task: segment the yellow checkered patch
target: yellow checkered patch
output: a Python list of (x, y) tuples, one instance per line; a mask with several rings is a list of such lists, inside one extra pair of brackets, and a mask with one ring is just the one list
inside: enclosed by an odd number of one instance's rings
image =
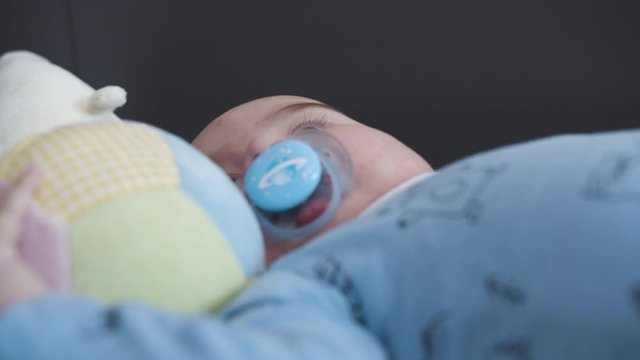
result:
[(73, 221), (78, 215), (100, 203), (137, 191), (164, 188), (175, 188), (179, 186), (179, 173), (169, 146), (158, 131), (142, 124), (115, 121), (80, 125), (62, 128), (28, 140), (28, 144), (20, 145), (0, 161), (0, 177), (11, 181), (18, 177), (28, 164), (37, 164), (45, 170), (45, 178), (35, 196), (43, 208), (51, 214), (57, 215), (67, 222)]

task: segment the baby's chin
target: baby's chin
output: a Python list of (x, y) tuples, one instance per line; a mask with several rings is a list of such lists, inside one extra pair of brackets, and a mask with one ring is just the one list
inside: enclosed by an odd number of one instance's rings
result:
[(265, 247), (266, 265), (268, 268), (270, 265), (281, 257), (293, 251), (313, 239), (313, 237), (310, 237), (306, 239), (298, 239), (289, 241), (285, 241), (277, 243), (267, 243)]
[(278, 242), (266, 242), (265, 249), (266, 261), (267, 267), (277, 260), (281, 257), (295, 250), (312, 241), (325, 233), (329, 230), (337, 226), (342, 222), (335, 216), (334, 219), (330, 220), (328, 224), (323, 227), (319, 232), (307, 237)]

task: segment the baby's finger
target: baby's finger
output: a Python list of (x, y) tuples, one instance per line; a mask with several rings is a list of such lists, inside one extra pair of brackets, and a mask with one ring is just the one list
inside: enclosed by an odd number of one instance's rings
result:
[(0, 206), (0, 242), (12, 241), (16, 240), (21, 224), (22, 219), (28, 208), (35, 188), (41, 180), (41, 174), (36, 168), (31, 168), (26, 171), (22, 175), (16, 184), (12, 188), (5, 199)]
[(41, 173), (37, 168), (31, 167), (25, 171), (14, 185), (4, 202), (3, 210), (14, 212), (19, 212), (26, 207), (33, 194), (33, 192), (41, 180)]

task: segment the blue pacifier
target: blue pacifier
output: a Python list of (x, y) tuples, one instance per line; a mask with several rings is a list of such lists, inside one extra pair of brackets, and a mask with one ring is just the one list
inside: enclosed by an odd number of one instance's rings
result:
[(342, 198), (351, 184), (352, 172), (352, 163), (347, 151), (337, 139), (318, 128), (306, 128), (297, 132), (289, 139), (277, 143), (260, 154), (250, 165), (244, 177), (244, 188), (248, 198), (269, 241), (279, 241), (305, 237), (318, 231), (330, 220), (338, 209)]

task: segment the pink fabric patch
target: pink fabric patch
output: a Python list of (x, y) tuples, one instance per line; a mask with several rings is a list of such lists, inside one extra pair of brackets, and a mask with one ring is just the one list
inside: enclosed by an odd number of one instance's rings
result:
[[(18, 240), (18, 251), (23, 258), (43, 279), (46, 285), (53, 289), (60, 291), (69, 291), (71, 287), (70, 258), (68, 242), (68, 231), (67, 227), (55, 221), (43, 212), (34, 201), (24, 219), (21, 233)], [(0, 181), (0, 201), (6, 196), (8, 188), (6, 182)]]

